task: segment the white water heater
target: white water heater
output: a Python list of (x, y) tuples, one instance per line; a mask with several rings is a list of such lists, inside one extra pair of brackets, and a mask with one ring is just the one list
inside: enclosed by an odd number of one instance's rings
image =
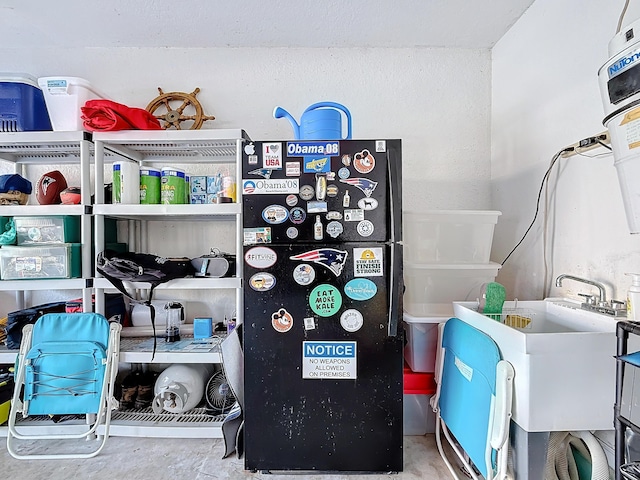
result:
[(610, 58), (598, 71), (600, 89), (605, 112), (603, 123), (609, 131), (616, 169), (622, 194), (628, 225), (631, 233), (640, 233), (640, 19), (621, 29), (609, 43), (608, 50)]

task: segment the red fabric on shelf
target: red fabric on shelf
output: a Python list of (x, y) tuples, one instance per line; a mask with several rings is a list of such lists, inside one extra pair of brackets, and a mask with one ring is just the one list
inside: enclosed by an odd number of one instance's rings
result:
[(143, 130), (158, 130), (162, 129), (159, 121), (149, 112), (141, 108), (131, 107), (108, 100), (102, 99), (96, 99), (92, 100), (88, 100), (81, 109), (85, 129), (89, 131), (112, 131), (138, 129)]

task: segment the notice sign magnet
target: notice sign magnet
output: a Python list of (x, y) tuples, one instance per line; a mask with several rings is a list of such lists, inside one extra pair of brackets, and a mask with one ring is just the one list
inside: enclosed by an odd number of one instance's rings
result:
[(303, 341), (302, 374), (302, 379), (321, 379), (353, 380), (357, 379), (357, 341)]

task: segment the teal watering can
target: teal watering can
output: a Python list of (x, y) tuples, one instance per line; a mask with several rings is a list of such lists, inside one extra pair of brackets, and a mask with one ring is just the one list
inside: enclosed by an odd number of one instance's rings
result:
[[(287, 118), (290, 122), (294, 131), (294, 138), (298, 140), (327, 140), (352, 139), (352, 125), (350, 112), (346, 107), (340, 104), (332, 102), (319, 102), (310, 106), (304, 111), (300, 121), (300, 126), (287, 111), (280, 107), (275, 108), (273, 114), (274, 118)], [(347, 121), (347, 136), (343, 139), (342, 134), (341, 110), (346, 115)]]

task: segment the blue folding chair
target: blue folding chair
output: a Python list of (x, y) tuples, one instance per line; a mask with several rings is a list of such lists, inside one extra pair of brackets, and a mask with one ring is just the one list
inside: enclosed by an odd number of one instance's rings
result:
[[(118, 406), (114, 396), (114, 385), (118, 367), (120, 324), (109, 323), (104, 316), (96, 313), (76, 313), (72, 314), (46, 314), (39, 318), (34, 325), (25, 325), (15, 371), (15, 387), (8, 422), (7, 449), (12, 456), (20, 459), (85, 458), (96, 456), (103, 448), (108, 437), (112, 410)], [(94, 438), (100, 425), (105, 427), (96, 449), (87, 452), (86, 447), (72, 453), (56, 453), (30, 454), (18, 447), (16, 440), (50, 440)], [(23, 417), (49, 415), (87, 415), (87, 423), (83, 425), (54, 424), (43, 428), (16, 424), (16, 418), (19, 411)]]
[(454, 479), (460, 479), (444, 451), (441, 439), (441, 431), (469, 475), (476, 480), (480, 478), (473, 467), (486, 479), (510, 479), (507, 469), (509, 426), (511, 415), (514, 369), (509, 362), (502, 360), (498, 347), (489, 336), (456, 318), (452, 318), (440, 326), (436, 374), (437, 388), (434, 400), (434, 409), (436, 413), (436, 440), (439, 451)]

